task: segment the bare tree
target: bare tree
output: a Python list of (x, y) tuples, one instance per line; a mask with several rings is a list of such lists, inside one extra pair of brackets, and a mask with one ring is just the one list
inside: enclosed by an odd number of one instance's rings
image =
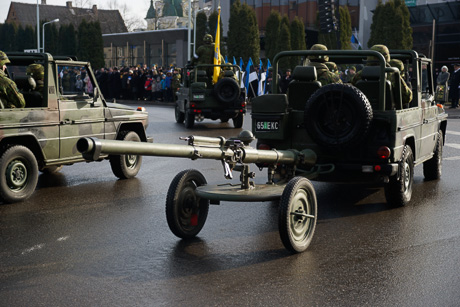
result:
[[(136, 29), (145, 28), (146, 28), (146, 25), (144, 20), (136, 16), (130, 11), (130, 7), (126, 4), (119, 4), (119, 0), (107, 0), (105, 3), (104, 8), (107, 9), (113, 10), (117, 10), (121, 13), (120, 14), (123, 19), (128, 30), (128, 31), (132, 31)], [(77, 0), (80, 1), (90, 1), (88, 0)]]

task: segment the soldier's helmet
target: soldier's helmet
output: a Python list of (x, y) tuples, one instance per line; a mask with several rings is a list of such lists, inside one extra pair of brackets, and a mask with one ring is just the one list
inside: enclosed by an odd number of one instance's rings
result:
[[(329, 57), (326, 55), (311, 55), (307, 57), (311, 60), (314, 60), (318, 62), (325, 62), (329, 61)], [(326, 51), (328, 50), (326, 46), (322, 44), (314, 44), (311, 48), (310, 50)]]
[(210, 44), (211, 42), (212, 44), (213, 40), (212, 35), (208, 34), (206, 34), (203, 38), (203, 42), (206, 43)]
[(1, 51), (0, 52), (0, 67), (6, 64), (10, 63), (10, 61), (7, 56), (5, 52)]
[(332, 62), (325, 62), (324, 64), (328, 67), (329, 71), (334, 72), (338, 71), (338, 69), (336, 63)]
[[(390, 53), (388, 47), (384, 45), (378, 44), (371, 47), (370, 50), (376, 51), (380, 53), (384, 56), (386, 62), (389, 62), (390, 60)], [(369, 62), (373, 63), (378, 62), (378, 58), (374, 56), (368, 56), (367, 58), (367, 62)]]
[(36, 80), (44, 80), (44, 67), (40, 64), (31, 64), (27, 67), (26, 72), (27, 75), (32, 77)]
[(402, 61), (398, 59), (391, 59), (389, 62), (389, 63), (391, 67), (395, 67), (398, 68), (401, 73), (404, 71), (404, 65)]

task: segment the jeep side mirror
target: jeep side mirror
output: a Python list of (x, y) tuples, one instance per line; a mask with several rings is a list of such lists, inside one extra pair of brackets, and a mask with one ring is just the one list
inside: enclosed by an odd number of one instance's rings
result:
[(96, 106), (96, 104), (100, 97), (100, 93), (99, 92), (98, 87), (95, 87), (93, 91), (93, 105)]

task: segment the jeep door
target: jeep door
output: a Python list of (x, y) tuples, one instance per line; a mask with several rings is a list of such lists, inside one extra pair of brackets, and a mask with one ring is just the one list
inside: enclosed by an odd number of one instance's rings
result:
[(60, 158), (66, 160), (82, 160), (82, 157), (76, 148), (76, 144), (79, 138), (84, 137), (91, 137), (104, 138), (104, 125), (105, 121), (103, 104), (101, 98), (93, 99), (93, 94), (98, 90), (95, 78), (86, 63), (70, 62), (59, 62), (57, 66), (57, 76), (59, 84), (59, 94), (58, 99), (60, 115)]
[(431, 155), (436, 144), (437, 137), (436, 136), (439, 128), (437, 116), (438, 108), (434, 101), (434, 96), (431, 63), (423, 61), (418, 64), (422, 66), (420, 70), (422, 83), (421, 93), (421, 102), (423, 121), (422, 125), (421, 144), (420, 152), (417, 160), (427, 156)]

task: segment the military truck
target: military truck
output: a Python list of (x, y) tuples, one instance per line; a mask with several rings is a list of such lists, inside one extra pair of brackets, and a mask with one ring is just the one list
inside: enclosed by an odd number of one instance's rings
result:
[(231, 118), (235, 128), (242, 128), (247, 105), (245, 89), (240, 87), (241, 74), (238, 66), (229, 64), (221, 65), (222, 69), (221, 77), (216, 84), (212, 85), (212, 71), (215, 65), (205, 64), (200, 64), (194, 67), (188, 67), (184, 68), (183, 81), (177, 95), (175, 110), (175, 119), (177, 123), (185, 123), (185, 127), (190, 129), (194, 127), (195, 121), (200, 122), (206, 118), (223, 122), (228, 122)]
[[(11, 62), (8, 66), (9, 77), (14, 80), (26, 101), (26, 108), (4, 108), (2, 103), (0, 115), (0, 198), (3, 202), (12, 203), (24, 200), (31, 196), (37, 185), (39, 171), (49, 173), (59, 171), (63, 166), (85, 161), (76, 148), (77, 139), (84, 136), (94, 136), (102, 139), (125, 140), (145, 142), (150, 141), (145, 132), (148, 124), (148, 115), (143, 108), (134, 109), (112, 102), (107, 102), (101, 94), (90, 64), (67, 57), (54, 57), (47, 53), (7, 53)], [(122, 179), (136, 176), (141, 166), (142, 157), (134, 155), (104, 155), (98, 160), (109, 159), (113, 174)], [(38, 91), (32, 88), (37, 82), (26, 74), (27, 66), (34, 63), (43, 65), (44, 69), (43, 88)], [(87, 75), (94, 89), (89, 95), (82, 87), (76, 85), (76, 79), (82, 80)]]
[[(426, 180), (440, 179), (442, 167), (442, 155), (447, 123), (447, 115), (441, 104), (435, 104), (431, 60), (413, 51), (397, 50), (391, 51), (391, 58), (402, 60), (406, 68), (404, 76), (412, 90), (413, 98), (408, 104), (403, 103), (401, 95), (401, 82), (390, 83), (389, 74), (395, 74), (399, 82), (400, 71), (396, 68), (389, 67), (381, 53), (372, 50), (360, 51), (302, 51), (280, 52), (274, 59), (274, 71), (278, 70), (280, 59), (293, 56), (306, 58), (310, 55), (327, 55), (333, 63), (345, 67), (365, 63), (366, 57), (371, 56), (378, 58), (378, 66), (364, 66), (361, 73), (362, 80), (354, 86), (350, 84), (331, 84), (323, 86), (318, 80), (315, 67), (308, 66), (306, 60), (294, 69), (287, 94), (281, 94), (277, 92), (280, 80), (275, 73), (273, 93), (255, 98), (252, 102), (252, 128), (255, 136), (258, 140), (257, 149), (312, 149), (317, 155), (317, 164), (330, 166), (329, 172), (322, 172), (313, 180), (342, 183), (383, 183), (387, 203), (401, 207), (410, 201), (413, 188), (414, 166), (423, 165), (423, 172)], [(282, 174), (284, 168), (278, 168), (277, 173)], [(297, 171), (310, 171), (301, 167)]]

